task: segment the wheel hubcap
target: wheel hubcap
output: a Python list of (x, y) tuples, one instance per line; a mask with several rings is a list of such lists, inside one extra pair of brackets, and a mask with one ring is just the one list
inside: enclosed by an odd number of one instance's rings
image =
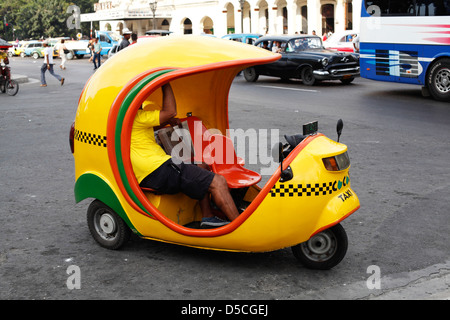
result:
[(103, 239), (108, 240), (113, 240), (115, 237), (117, 229), (116, 223), (114, 217), (109, 213), (105, 213), (101, 214), (97, 214), (97, 216), (95, 220), (95, 228), (97, 232)]
[(446, 68), (438, 71), (436, 75), (435, 82), (436, 88), (442, 93), (446, 93), (450, 92), (450, 69)]
[(336, 251), (337, 247), (337, 241), (333, 233), (327, 230), (326, 230), (314, 236), (309, 240), (301, 245), (301, 248), (304, 254), (310, 259), (314, 261), (320, 262), (325, 261), (329, 259), (333, 256)]
[(107, 214), (105, 214), (101, 216), (100, 221), (100, 226), (103, 232), (110, 234), (114, 232), (115, 230), (115, 224), (113, 219), (111, 215)]

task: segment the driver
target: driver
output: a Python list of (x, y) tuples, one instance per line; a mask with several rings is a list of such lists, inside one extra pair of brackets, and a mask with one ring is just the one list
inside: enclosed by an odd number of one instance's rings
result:
[(0, 75), (5, 79), (9, 79), (10, 77), (10, 71), (8, 67), (5, 65), (9, 64), (9, 60), (8, 58), (7, 51), (3, 49), (0, 49)]
[(177, 113), (176, 100), (169, 82), (162, 87), (163, 101), (161, 110), (146, 111), (141, 107), (138, 111), (133, 124), (131, 133), (130, 156), (133, 169), (140, 186), (153, 189), (164, 194), (174, 194), (181, 192), (194, 199), (199, 200), (202, 216), (201, 226), (219, 227), (229, 223), (213, 215), (209, 199), (210, 193), (215, 203), (230, 221), (236, 219), (239, 214), (229, 191), (227, 183), (224, 177), (193, 164), (175, 164), (169, 155), (156, 143), (153, 128), (162, 125), (175, 123)]

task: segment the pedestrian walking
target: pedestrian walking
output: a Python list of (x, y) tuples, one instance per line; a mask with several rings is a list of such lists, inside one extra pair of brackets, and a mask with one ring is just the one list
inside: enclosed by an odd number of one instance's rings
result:
[(128, 28), (124, 28), (122, 34), (123, 34), (123, 38), (119, 45), (117, 52), (125, 48), (130, 45), (129, 39), (130, 39), (132, 33)]
[[(95, 70), (101, 66), (101, 54), (102, 48), (98, 38), (95, 38), (94, 44), (93, 46), (94, 56), (93, 60), (94, 64), (94, 70)], [(97, 60), (98, 64), (96, 62)]]
[(44, 62), (41, 68), (41, 87), (45, 87), (47, 86), (45, 78), (45, 72), (48, 70), (50, 74), (60, 81), (61, 85), (61, 87), (64, 83), (65, 79), (59, 75), (54, 73), (54, 69), (53, 68), (54, 64), (53, 59), (53, 48), (48, 46), (48, 42), (44, 42), (43, 46), (44, 48)]
[(93, 55), (94, 50), (93, 48), (94, 40), (95, 39), (91, 38), (88, 43), (88, 49), (90, 53), (90, 57), (89, 61), (91, 62), (93, 61), (94, 53)]
[(60, 69), (64, 70), (66, 69), (65, 64), (67, 60), (66, 55), (69, 51), (66, 46), (65, 44), (65, 40), (63, 38), (59, 46), (59, 55), (61, 59)]
[(359, 34), (357, 34), (353, 39), (352, 41), (353, 47), (355, 53), (359, 53), (360, 49), (360, 41)]

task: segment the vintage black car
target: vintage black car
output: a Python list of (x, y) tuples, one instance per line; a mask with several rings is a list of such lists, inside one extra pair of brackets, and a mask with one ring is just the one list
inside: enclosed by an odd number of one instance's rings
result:
[(327, 50), (324, 49), (320, 36), (300, 35), (290, 36), (284, 35), (282, 36), (266, 36), (258, 39), (255, 43), (256, 46), (275, 52), (279, 52), (282, 56), (278, 61), (268, 64), (251, 67), (244, 70), (244, 76), (247, 81), (252, 82), (256, 81), (260, 75), (264, 75), (278, 77), (285, 79), (294, 78), (301, 79), (305, 85), (314, 85), (317, 81), (324, 80), (339, 80), (345, 84), (351, 83), (355, 77), (359, 76), (359, 57), (354, 54)]

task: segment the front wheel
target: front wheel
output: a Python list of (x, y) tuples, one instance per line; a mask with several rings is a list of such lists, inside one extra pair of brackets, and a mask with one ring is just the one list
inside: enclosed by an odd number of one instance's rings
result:
[(304, 84), (308, 86), (312, 86), (315, 84), (316, 80), (314, 76), (312, 67), (306, 66), (308, 67), (304, 67), (301, 72), (301, 78)]
[(347, 235), (343, 227), (339, 224), (338, 224), (315, 235), (305, 242), (292, 247), (293, 255), (306, 267), (312, 269), (327, 270), (332, 268), (341, 262), (347, 252), (348, 244), (348, 240)]
[(257, 73), (255, 68), (253, 67), (249, 67), (251, 68), (248, 68), (243, 71), (244, 75), (244, 79), (245, 78), (247, 82), (256, 82), (259, 77), (259, 75)]
[(352, 83), (355, 78), (353, 77), (348, 77), (350, 78), (340, 79), (340, 80), (343, 84), (347, 85), (351, 83)]
[(433, 98), (440, 101), (450, 101), (450, 59), (445, 58), (438, 61), (432, 65), (427, 79), (427, 86)]
[(87, 221), (89, 229), (94, 239), (103, 247), (113, 250), (119, 249), (121, 247), (130, 239), (131, 231), (125, 223), (114, 211), (99, 200), (94, 200), (90, 205), (87, 212)]

